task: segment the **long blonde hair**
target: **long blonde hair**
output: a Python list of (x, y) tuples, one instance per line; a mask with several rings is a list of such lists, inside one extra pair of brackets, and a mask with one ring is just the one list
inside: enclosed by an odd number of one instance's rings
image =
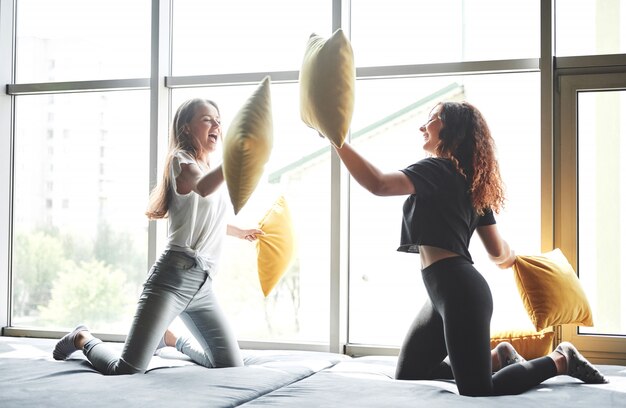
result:
[(216, 103), (207, 99), (195, 98), (187, 101), (180, 105), (176, 112), (172, 122), (169, 139), (169, 145), (165, 160), (162, 178), (153, 189), (150, 194), (147, 209), (145, 213), (150, 220), (161, 219), (168, 217), (169, 206), (172, 194), (172, 181), (170, 169), (173, 159), (177, 153), (182, 151), (186, 152), (196, 159), (205, 157), (207, 153), (201, 143), (189, 133), (187, 126), (191, 121), (195, 114), (198, 107), (202, 105), (212, 105), (219, 113), (219, 109)]

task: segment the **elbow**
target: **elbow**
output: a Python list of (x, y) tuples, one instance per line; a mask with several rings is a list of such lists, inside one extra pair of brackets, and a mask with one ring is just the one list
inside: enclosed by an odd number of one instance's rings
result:
[(221, 184), (221, 182), (219, 183), (199, 183), (195, 186), (194, 191), (199, 195), (204, 198), (216, 192), (219, 188)]
[(384, 197), (388, 196), (393, 195), (391, 191), (390, 185), (381, 180), (378, 180), (367, 187), (366, 187), (369, 192), (376, 196)]
[(364, 187), (372, 194), (376, 196), (385, 196), (385, 185), (382, 183), (376, 182)]
[(210, 194), (209, 191), (206, 190), (201, 188), (198, 186), (197, 186), (194, 188), (194, 192), (200, 196), (204, 198)]
[(378, 174), (374, 174), (369, 177), (358, 180), (359, 182), (367, 191), (376, 196), (386, 196), (386, 191), (388, 187), (383, 178)]
[(215, 190), (204, 189), (196, 188), (195, 192), (203, 198), (204, 198), (212, 194)]
[(383, 191), (379, 190), (370, 190), (370, 191), (373, 195), (381, 197), (386, 196), (386, 195)]

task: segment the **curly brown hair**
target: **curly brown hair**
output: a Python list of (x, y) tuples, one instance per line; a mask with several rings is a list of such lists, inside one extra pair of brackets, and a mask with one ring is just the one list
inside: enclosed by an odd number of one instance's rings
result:
[(219, 113), (219, 109), (216, 103), (208, 99), (196, 98), (186, 101), (178, 108), (173, 119), (169, 137), (169, 145), (165, 160), (162, 178), (150, 193), (148, 207), (145, 213), (148, 218), (152, 220), (167, 218), (172, 191), (171, 187), (173, 182), (170, 175), (170, 169), (173, 158), (178, 152), (183, 151), (188, 153), (197, 160), (206, 154), (204, 147), (186, 131), (186, 125), (190, 123), (198, 107), (202, 105), (212, 105)]
[(457, 169), (469, 182), (469, 191), (473, 205), (477, 212), (482, 215), (486, 209), (490, 209), (497, 213), (503, 208), (505, 199), (503, 182), (501, 178), (498, 162), (496, 158), (496, 147), (486, 120), (477, 108), (468, 102), (442, 102), (439, 116), (443, 124), (439, 134), (440, 142), (436, 148), (437, 156), (447, 158), (453, 161)]

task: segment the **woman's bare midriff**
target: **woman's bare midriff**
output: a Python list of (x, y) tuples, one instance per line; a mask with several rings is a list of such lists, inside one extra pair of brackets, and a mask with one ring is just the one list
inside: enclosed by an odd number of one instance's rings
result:
[(419, 248), (422, 267), (424, 269), (436, 262), (443, 259), (459, 256), (459, 254), (453, 252), (442, 248), (424, 245), (420, 245)]

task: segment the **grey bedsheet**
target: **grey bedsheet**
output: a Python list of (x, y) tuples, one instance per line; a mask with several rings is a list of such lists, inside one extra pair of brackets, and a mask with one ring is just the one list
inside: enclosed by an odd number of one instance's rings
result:
[[(282, 351), (244, 351), (246, 367), (218, 369), (209, 369), (198, 366), (184, 359), (174, 358), (178, 352), (173, 349), (163, 357), (154, 357), (147, 373), (143, 375), (121, 376), (105, 376), (94, 370), (81, 353), (74, 353), (69, 361), (56, 361), (50, 356), (55, 340), (0, 337), (0, 407), (77, 407), (85, 403), (91, 407), (234, 407), (299, 380), (349, 357), (330, 353)], [(121, 348), (121, 344), (112, 344), (113, 347)]]
[(610, 384), (596, 385), (588, 385), (569, 377), (561, 376), (548, 380), (535, 389), (519, 395), (495, 397), (469, 397), (459, 396), (455, 384), (451, 381), (400, 381), (392, 379), (395, 368), (395, 357), (380, 357), (363, 357), (341, 362), (328, 369), (244, 404), (245, 408), (260, 407), (356, 407), (360, 408), (387, 407), (399, 408), (408, 407), (426, 407), (430, 408), (451, 407), (479, 407), (483, 408), (522, 407), (535, 408), (542, 407), (571, 408), (575, 407), (596, 408), (626, 408), (626, 366), (599, 366), (601, 370), (610, 380)]
[(70, 361), (62, 362), (55, 361), (50, 357), (55, 340), (0, 337), (0, 407), (76, 407), (86, 404), (92, 407), (248, 407), (356, 407), (360, 408), (381, 407), (493, 407), (626, 408), (626, 366), (599, 366), (611, 382), (603, 385), (586, 385), (568, 377), (557, 377), (526, 393), (516, 396), (474, 398), (458, 396), (454, 382), (438, 381), (393, 381), (396, 357), (376, 356), (353, 358), (338, 354), (300, 351), (244, 350), (245, 367), (210, 370), (193, 364), (173, 349), (166, 349), (152, 360), (148, 373), (134, 376), (104, 376), (95, 371), (80, 353), (75, 353)]

